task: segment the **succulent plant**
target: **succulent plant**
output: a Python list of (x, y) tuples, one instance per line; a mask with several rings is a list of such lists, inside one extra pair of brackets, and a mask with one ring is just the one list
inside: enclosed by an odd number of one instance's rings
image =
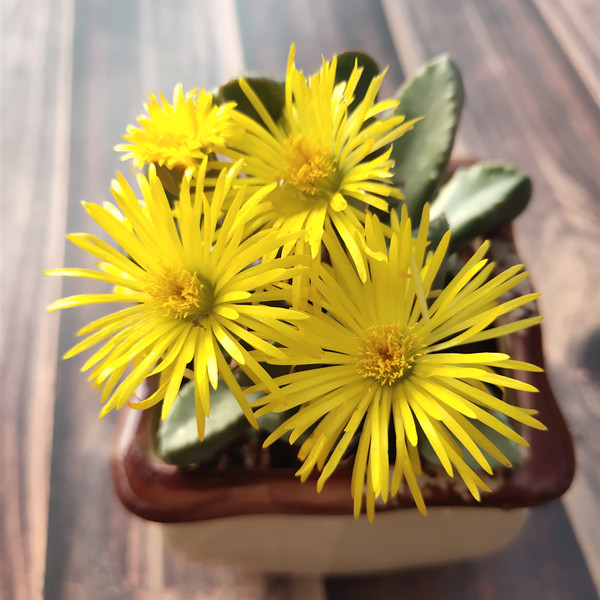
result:
[[(449, 56), (443, 54), (422, 67), (414, 77), (405, 81), (395, 94), (400, 103), (395, 112), (405, 115), (407, 120), (420, 119), (413, 129), (394, 142), (392, 151), (394, 183), (403, 192), (403, 200), (396, 204), (391, 198), (390, 209), (399, 211), (402, 204), (406, 205), (413, 224), (417, 225), (424, 206), (429, 202), (431, 209), (429, 240), (435, 246), (449, 228), (452, 232), (450, 250), (455, 251), (475, 237), (488, 235), (512, 221), (526, 206), (531, 196), (532, 186), (528, 176), (513, 166), (497, 162), (481, 162), (460, 167), (448, 178), (448, 167), (464, 101), (464, 90), (459, 68)], [(245, 436), (255, 435), (225, 386), (211, 393), (211, 413), (207, 423), (204, 441), (200, 442), (197, 436), (192, 382), (182, 388), (180, 402), (176, 403), (166, 420), (160, 423), (158, 431), (158, 451), (166, 461), (184, 466), (213, 460), (225, 447)], [(350, 110), (366, 95), (371, 80), (379, 75), (379, 69), (373, 59), (363, 53), (348, 52), (338, 55), (336, 82), (348, 79), (356, 63), (363, 69)], [(255, 77), (245, 79), (275, 122), (281, 118), (285, 102), (284, 84), (264, 77)], [(239, 111), (261, 123), (265, 123), (250, 102), (238, 79), (222, 85), (214, 95), (216, 103), (235, 102)], [(503, 436), (492, 434), (494, 444), (516, 465), (520, 456), (514, 442)], [(425, 458), (435, 462), (436, 456), (426, 441), (418, 447)], [(263, 418), (260, 425), (270, 433), (280, 421)], [(451, 255), (443, 272), (452, 272), (458, 261)], [(502, 466), (495, 461), (494, 467)]]

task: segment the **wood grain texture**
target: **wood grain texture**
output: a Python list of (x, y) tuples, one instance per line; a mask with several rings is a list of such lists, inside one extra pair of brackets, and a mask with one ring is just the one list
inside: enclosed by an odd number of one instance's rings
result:
[[(51, 599), (306, 598), (392, 598), (420, 594), (430, 598), (502, 598), (506, 597), (593, 598), (594, 592), (582, 556), (600, 586), (599, 438), (600, 356), (600, 214), (597, 163), (600, 147), (598, 6), (588, 0), (526, 0), (501, 4), (493, 0), (459, 0), (450, 4), (433, 0), (276, 0), (132, 1), (8, 0), (3, 3), (2, 176), (2, 332), (0, 347), (2, 382), (2, 543), (0, 597), (24, 599), (44, 597)], [(536, 190), (531, 207), (517, 224), (518, 243), (542, 297), (549, 374), (575, 437), (580, 469), (575, 484), (564, 500), (568, 521), (560, 504), (535, 514), (518, 546), (495, 557), (460, 566), (360, 580), (336, 580), (278, 577), (186, 563), (165, 548), (156, 527), (128, 515), (114, 497), (107, 466), (115, 415), (98, 422), (99, 401), (79, 369), (84, 359), (59, 362), (57, 357), (73, 345), (77, 329), (105, 311), (101, 308), (83, 308), (60, 315), (45, 313), (44, 306), (61, 295), (82, 292), (81, 283), (40, 276), (45, 267), (90, 265), (92, 261), (63, 243), (65, 231), (97, 230), (80, 207), (79, 200), (104, 201), (116, 170), (131, 171), (111, 149), (140, 112), (150, 90), (170, 94), (175, 83), (209, 89), (247, 69), (282, 77), (291, 41), (296, 41), (298, 66), (311, 73), (322, 58), (347, 49), (361, 49), (389, 68), (382, 94), (388, 95), (425, 60), (447, 51), (459, 62), (464, 75), (468, 98), (456, 151), (461, 154), (508, 160), (531, 172)], [(519, 587), (520, 578), (528, 578), (529, 586)]]
[[(274, 581), (262, 574), (247, 574), (227, 568), (210, 568), (185, 563), (165, 548), (157, 529), (130, 517), (118, 503), (110, 486), (109, 456), (116, 415), (99, 422), (97, 396), (77, 370), (84, 360), (79, 358), (60, 365), (56, 390), (57, 406), (53, 452), (45, 591), (46, 598), (85, 598), (92, 589), (94, 598), (286, 598), (300, 588), (291, 581)], [(188, 3), (176, 10), (169, 3), (112, 2), (76, 4), (71, 123), (72, 142), (70, 162), (68, 231), (90, 230), (103, 235), (79, 206), (80, 198), (100, 202), (109, 198), (108, 185), (116, 170), (130, 170), (111, 149), (119, 141), (128, 123), (135, 121), (150, 90), (164, 90), (166, 96), (180, 80), (187, 90), (202, 84), (209, 88), (241, 72), (243, 59), (238, 46), (236, 15), (230, 2)], [(81, 308), (62, 323), (60, 342), (61, 354), (73, 345), (76, 330), (105, 312), (102, 307)], [(91, 266), (92, 259), (69, 245), (65, 264)], [(79, 292), (79, 281), (64, 281), (63, 295)], [(323, 589), (320, 581), (316, 581), (317, 590)]]
[(68, 196), (70, 95), (72, 62), (73, 2), (66, 0), (51, 5), (44, 0), (28, 3), (6, 3), (3, 7), (3, 91), (2, 114), (3, 158), (2, 229), (2, 336), (0, 367), (2, 378), (2, 532), (2, 582), (0, 589), (6, 598), (25, 599), (41, 596), (45, 566), (48, 515), (50, 450), (52, 439), (59, 319), (47, 319), (45, 306), (60, 293), (60, 282), (41, 277), (42, 270), (62, 261)]
[(535, 5), (542, 16), (547, 26), (551, 30), (573, 67), (578, 73), (582, 81), (588, 88), (591, 95), (598, 101), (600, 100), (600, 54), (599, 47), (600, 41), (598, 32), (600, 31), (600, 5), (592, 0), (575, 0), (571, 2), (553, 2), (549, 0), (534, 0)]
[(296, 43), (296, 66), (309, 75), (320, 67), (323, 55), (328, 60), (336, 53), (354, 49), (363, 51), (372, 56), (381, 68), (390, 67), (381, 89), (381, 96), (391, 95), (404, 77), (400, 63), (394, 59), (395, 52), (384, 12), (379, 2), (365, 2), (361, 0), (330, 0), (323, 2), (312, 0), (296, 0), (287, 4), (274, 0), (256, 0), (252, 2), (238, 0), (236, 4), (238, 10), (242, 43), (247, 68), (251, 71), (257, 71), (281, 78), (284, 76), (290, 44)]
[[(549, 374), (577, 442), (578, 474), (565, 502), (581, 544), (585, 547), (596, 585), (600, 585), (600, 473), (597, 467), (600, 455), (598, 398), (600, 394), (597, 340), (600, 329), (600, 245), (600, 184), (597, 174), (597, 159), (600, 154), (600, 115), (597, 97), (591, 95), (585, 73), (570, 58), (536, 3), (497, 3), (466, 0), (444, 7), (432, 0), (417, 3), (384, 1), (395, 40), (426, 40), (420, 53), (412, 48), (404, 57), (405, 45), (397, 45), (401, 60), (425, 59), (447, 50), (462, 67), (468, 97), (457, 144), (463, 154), (507, 160), (522, 167), (533, 177), (535, 192), (531, 205), (516, 223), (517, 242), (537, 289), (543, 293), (540, 303), (544, 314), (545, 347)], [(585, 38), (588, 25), (582, 9), (577, 20), (572, 22), (572, 36)], [(558, 2), (560, 10), (573, 13), (574, 5)], [(597, 61), (598, 44), (595, 53), (591, 50), (585, 61)], [(406, 71), (413, 72), (419, 65), (407, 64)], [(461, 37), (455, 36), (460, 26)]]

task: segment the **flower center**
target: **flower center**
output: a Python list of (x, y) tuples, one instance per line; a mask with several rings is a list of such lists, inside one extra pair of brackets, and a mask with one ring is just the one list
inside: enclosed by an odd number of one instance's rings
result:
[(406, 376), (408, 372), (412, 367), (419, 352), (419, 347), (416, 341), (416, 336), (410, 328), (398, 323), (387, 325), (372, 326), (367, 331), (366, 339), (361, 340), (362, 346), (359, 350), (359, 356), (356, 360), (357, 369), (364, 378), (373, 378), (382, 385), (391, 385)]
[(161, 309), (168, 315), (172, 315), (179, 319), (183, 319), (191, 316), (196, 319), (209, 313), (214, 304), (214, 290), (211, 284), (194, 273), (177, 267), (163, 267), (162, 271), (148, 274), (146, 292), (151, 296), (151, 301), (156, 307)]
[(194, 151), (202, 152), (206, 148), (210, 148), (210, 143), (202, 139), (198, 139), (186, 133), (166, 132), (160, 135), (156, 140), (156, 151), (161, 152), (168, 157), (180, 154), (186, 156), (190, 154)]
[(332, 157), (332, 147), (301, 133), (289, 136), (284, 143), (285, 147), (282, 154), (286, 166), (278, 175), (287, 182), (303, 192), (314, 194), (319, 190), (319, 183), (329, 175), (335, 168), (335, 162)]

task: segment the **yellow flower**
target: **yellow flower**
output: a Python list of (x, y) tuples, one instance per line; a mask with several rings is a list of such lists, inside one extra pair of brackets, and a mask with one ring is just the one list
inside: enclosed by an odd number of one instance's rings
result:
[(203, 91), (191, 91), (184, 96), (181, 83), (175, 87), (172, 106), (159, 92), (160, 102), (152, 93), (145, 107), (148, 114), (138, 117), (140, 128), (129, 126), (124, 137), (129, 143), (117, 145), (114, 150), (126, 152), (122, 160), (133, 158), (136, 167), (141, 168), (147, 163), (152, 163), (172, 169), (197, 168), (202, 160), (211, 153), (222, 152), (229, 139), (240, 128), (231, 120), (234, 104), (228, 103), (214, 107), (212, 94)]
[[(263, 185), (277, 181), (278, 187), (267, 197), (267, 208), (261, 215), (262, 220), (286, 232), (305, 230), (313, 259), (319, 254), (324, 223), (331, 222), (345, 243), (363, 281), (366, 277), (366, 266), (361, 248), (365, 243), (361, 236), (364, 212), (352, 206), (351, 201), (388, 211), (387, 197), (401, 198), (401, 191), (391, 185), (392, 174), (389, 144), (411, 128), (415, 121), (405, 123), (403, 115), (378, 118), (384, 111), (396, 108), (398, 101), (375, 102), (384, 74), (373, 79), (365, 96), (353, 110), (348, 111), (363, 69), (355, 66), (347, 82), (335, 83), (337, 57), (328, 63), (324, 61), (320, 71), (308, 79), (294, 66), (294, 45), (289, 55), (285, 85), (285, 102), (282, 118), (276, 124), (248, 83), (242, 80), (241, 86), (249, 101), (265, 123), (266, 128), (236, 110), (233, 117), (246, 131), (232, 139), (226, 154), (234, 159), (245, 158), (244, 170), (250, 184)], [(294, 246), (290, 242), (283, 253), (290, 252)]]
[[(383, 502), (396, 494), (404, 477), (420, 511), (426, 512), (417, 477), (422, 469), (416, 443), (425, 435), (450, 477), (457, 471), (474, 497), (479, 499), (479, 489), (490, 490), (478, 475), (466, 464), (458, 442), (462, 443), (486, 472), (493, 472), (482, 450), (509, 467), (511, 462), (473, 425), (477, 420), (510, 439), (526, 446), (526, 440), (491, 413), (496, 410), (525, 425), (543, 429), (530, 410), (516, 407), (492, 395), (486, 385), (536, 392), (532, 386), (496, 372), (500, 368), (538, 371), (539, 367), (512, 360), (505, 353), (469, 350), (460, 346), (496, 338), (538, 323), (542, 318), (534, 317), (503, 325), (494, 325), (498, 317), (533, 300), (538, 295), (529, 294), (506, 301), (498, 300), (527, 276), (520, 264), (492, 277), (494, 266), (484, 258), (489, 243), (485, 242), (443, 290), (433, 291), (432, 286), (448, 246), (448, 233), (434, 252), (426, 252), (429, 215), (426, 207), (416, 239), (411, 234), (411, 223), (404, 209), (400, 221), (393, 212), (388, 251), (383, 228), (375, 216), (366, 215), (366, 239), (369, 247), (388, 256), (385, 262), (366, 257), (369, 276), (363, 284), (333, 231), (325, 231), (324, 242), (331, 257), (331, 266), (321, 265), (316, 283), (324, 309), (300, 325), (302, 334), (323, 348), (319, 361), (294, 355), (293, 364), (310, 366), (275, 379), (286, 398), (269, 394), (257, 401), (258, 415), (292, 409), (297, 411), (266, 440), (266, 445), (291, 430), (290, 444), (315, 426), (298, 452), (303, 464), (297, 473), (304, 481), (316, 466), (321, 472), (317, 485), (319, 492), (354, 440), (358, 438), (351, 483), (355, 517), (360, 513), (365, 482), (367, 515), (373, 519), (375, 500), (380, 495)], [(390, 481), (390, 455), (396, 459)], [(395, 439), (395, 448), (388, 448), (388, 439)]]
[[(90, 379), (102, 388), (103, 415), (112, 409), (123, 407), (146, 377), (159, 373), (158, 390), (147, 400), (134, 405), (144, 409), (163, 400), (162, 414), (165, 418), (177, 396), (184, 377), (193, 378), (195, 386), (198, 432), (203, 437), (205, 418), (209, 413), (209, 382), (216, 390), (219, 375), (232, 391), (250, 422), (256, 426), (256, 421), (243, 391), (232, 374), (227, 356), (231, 357), (253, 381), (260, 382), (277, 395), (277, 389), (270, 377), (247, 349), (254, 348), (273, 358), (285, 359), (284, 349), (272, 343), (308, 346), (297, 334), (297, 328), (288, 323), (304, 317), (295, 311), (263, 304), (265, 300), (277, 302), (282, 293), (271, 285), (292, 277), (303, 268), (298, 256), (260, 262), (261, 257), (282, 245), (277, 232), (268, 229), (248, 238), (244, 223), (272, 188), (265, 187), (246, 200), (245, 188), (239, 189), (228, 212), (223, 213), (222, 205), (239, 173), (240, 164), (221, 172), (210, 202), (203, 191), (206, 160), (199, 172), (194, 197), (190, 195), (190, 176), (185, 177), (176, 210), (172, 211), (153, 165), (147, 179), (141, 174), (138, 179), (145, 203), (141, 204), (121, 174), (111, 189), (119, 207), (84, 204), (87, 211), (125, 251), (120, 252), (96, 236), (85, 234), (74, 234), (67, 236), (73, 243), (101, 260), (100, 270), (71, 268), (54, 270), (49, 273), (111, 282), (116, 287), (112, 293), (84, 294), (61, 299), (51, 305), (50, 310), (96, 303), (130, 302), (135, 304), (90, 323), (78, 333), (90, 335), (68, 352), (65, 358), (73, 356), (99, 343), (104, 343), (85, 364), (83, 370), (93, 367)], [(193, 360), (193, 375), (187, 369)]]

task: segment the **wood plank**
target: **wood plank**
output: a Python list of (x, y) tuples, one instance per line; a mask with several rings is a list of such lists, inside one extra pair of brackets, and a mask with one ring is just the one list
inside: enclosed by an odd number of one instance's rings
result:
[(242, 44), (248, 69), (281, 78), (285, 75), (288, 51), (292, 43), (296, 43), (296, 66), (308, 74), (316, 71), (320, 66), (322, 58), (330, 59), (334, 54), (349, 50), (359, 50), (371, 55), (382, 69), (390, 66), (382, 87), (381, 97), (390, 96), (404, 79), (401, 66), (395, 58), (394, 46), (386, 23), (386, 19), (379, 2), (365, 2), (361, 0), (331, 0), (324, 2), (309, 0), (299, 0), (287, 3), (276, 0), (257, 0), (251, 3), (243, 0), (238, 0), (237, 5), (241, 27)]
[(52, 6), (44, 0), (33, 0), (26, 3), (12, 3), (3, 7), (3, 70), (2, 137), (3, 149), (2, 216), (2, 339), (0, 343), (3, 409), (2, 426), (2, 528), (5, 532), (2, 542), (2, 579), (0, 589), (7, 598), (41, 598), (44, 577), (48, 513), (50, 452), (53, 428), (55, 366), (57, 359), (58, 319), (49, 319), (45, 308), (59, 293), (61, 282), (42, 276), (42, 270), (63, 261), (69, 163), (69, 131), (73, 22), (73, 0), (61, 0)]
[(576, 441), (578, 451), (578, 471), (575, 483), (564, 500), (596, 582), (600, 588), (600, 507), (596, 499), (600, 493), (600, 442), (597, 433), (600, 423), (596, 399), (600, 394), (597, 369), (584, 365), (585, 350), (600, 330), (600, 313), (589, 308), (600, 305), (600, 248), (599, 244), (600, 212), (596, 199), (600, 196), (600, 186), (597, 176), (597, 158), (600, 154), (600, 116), (598, 105), (540, 13), (529, 3), (478, 2), (467, 0), (443, 6), (431, 0), (420, 2), (383, 2), (388, 10), (393, 4), (397, 14), (390, 21), (394, 40), (404, 40), (410, 30), (413, 42), (426, 39), (420, 51), (405, 52), (405, 45), (396, 46), (408, 72), (414, 72), (418, 65), (411, 62), (416, 55), (429, 57), (448, 50), (462, 68), (467, 92), (467, 102), (459, 135), (459, 152), (486, 158), (500, 157), (521, 167), (531, 174), (535, 187), (533, 202), (516, 224), (519, 249), (529, 268), (536, 288), (542, 292), (541, 307), (546, 316), (544, 324), (548, 371)]
[(564, 52), (595, 100), (600, 104), (600, 6), (597, 2), (585, 0), (568, 0), (553, 2), (546, 0), (532, 0)]
[[(127, 513), (119, 504), (112, 489), (109, 467), (110, 446), (117, 414), (98, 422), (97, 394), (78, 370), (85, 360), (79, 357), (60, 364), (56, 388), (57, 406), (52, 457), (52, 471), (45, 592), (47, 598), (115, 598), (284, 598), (309, 588), (317, 594), (322, 588), (320, 580), (277, 578), (235, 570), (187, 563), (165, 548), (156, 525), (144, 523)], [(210, 88), (241, 71), (243, 58), (235, 42), (236, 16), (231, 2), (182, 3), (178, 12), (165, 3), (132, 2), (126, 5), (114, 0), (107, 3), (76, 3), (73, 99), (71, 123), (72, 139), (68, 231), (90, 231), (104, 235), (79, 206), (79, 199), (100, 202), (111, 197), (107, 187), (118, 169), (130, 172), (130, 165), (123, 165), (110, 148), (119, 142), (127, 124), (140, 114), (149, 91), (163, 90), (168, 98), (176, 82), (182, 81), (187, 90), (202, 85)], [(76, 331), (89, 321), (107, 312), (106, 307), (88, 307), (64, 313), (60, 333), (61, 354), (74, 344)], [(71, 266), (91, 266), (94, 260), (69, 245), (65, 262)], [(62, 294), (81, 293), (89, 284), (75, 280), (64, 280)]]

